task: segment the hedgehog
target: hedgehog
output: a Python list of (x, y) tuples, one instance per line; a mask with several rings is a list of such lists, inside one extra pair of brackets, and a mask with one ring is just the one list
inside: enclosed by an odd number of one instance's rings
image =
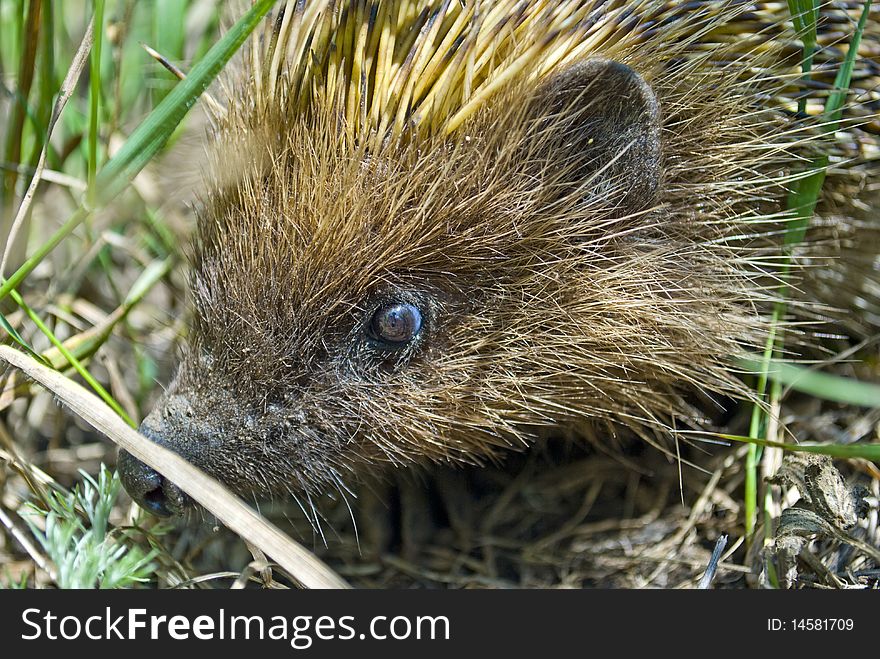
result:
[[(792, 214), (785, 212), (785, 196), (822, 132), (810, 129), (810, 111), (798, 107), (801, 50), (785, 4), (720, 0), (681, 3), (654, 0), (287, 0), (258, 31), (221, 87), (225, 102), (214, 112), (191, 256), (192, 323), (176, 375), (139, 429), (154, 442), (172, 449), (243, 496), (254, 498), (344, 492), (363, 474), (422, 463), (482, 464), (556, 433), (634, 433), (654, 442), (677, 428), (703, 428), (721, 400), (753, 397), (736, 370), (735, 359), (763, 347), (779, 285), (780, 242)], [(123, 484), (136, 502), (157, 515), (181, 514), (191, 503), (176, 485), (123, 451), (118, 459)], [(856, 133), (870, 130), (871, 108), (867, 101), (851, 109), (843, 156), (864, 163)], [(842, 41), (852, 34), (833, 21), (822, 27), (825, 41)], [(840, 50), (815, 55), (820, 80)], [(855, 185), (844, 171), (838, 191)], [(804, 299), (800, 305), (808, 315), (817, 303)]]

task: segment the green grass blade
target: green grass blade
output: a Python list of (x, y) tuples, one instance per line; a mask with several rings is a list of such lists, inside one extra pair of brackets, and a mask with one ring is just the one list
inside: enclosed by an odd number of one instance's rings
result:
[[(166, 141), (192, 106), (272, 6), (276, 0), (258, 0), (244, 16), (214, 45), (193, 69), (184, 81), (180, 82), (132, 134), (117, 154), (96, 175), (97, 204), (106, 203), (122, 190), (128, 183), (147, 163)], [(0, 299), (4, 298), (68, 235), (88, 217), (89, 211), (82, 207), (45, 243), (14, 273), (0, 285)]]
[(94, 38), (92, 46), (90, 68), (89, 126), (87, 175), (89, 204), (93, 206), (96, 198), (96, 191), (95, 187), (97, 167), (97, 151), (99, 114), (101, 95), (101, 54), (104, 30), (104, 0), (94, 0)]
[(23, 310), (31, 320), (50, 341), (70, 365), (109, 406), (127, 423), (132, 427), (137, 427), (135, 423), (119, 404), (91, 374), (73, 354), (69, 352), (60, 340), (54, 334), (49, 327), (45, 325), (39, 317), (24, 301), (14, 289), (10, 294), (13, 299)]
[(160, 261), (154, 261), (147, 266), (134, 283), (126, 296), (123, 304), (125, 308), (130, 308), (137, 304), (153, 287), (157, 282), (166, 276), (171, 269), (174, 261), (170, 258)]
[(6, 298), (9, 292), (18, 286), (21, 282), (43, 259), (49, 253), (87, 217), (89, 213), (86, 209), (80, 208), (50, 237), (48, 241), (39, 247), (25, 262), (21, 267), (0, 285), (0, 299)]
[(49, 366), (52, 366), (47, 360), (40, 355), (26, 342), (9, 322), (4, 314), (0, 314), (0, 325), (10, 336), (18, 344), (30, 355), (36, 359)]
[(856, 406), (880, 408), (880, 385), (858, 381), (853, 379), (820, 372), (807, 367), (780, 361), (774, 359), (768, 367), (762, 361), (742, 359), (738, 362), (748, 370), (757, 373), (765, 373), (765, 367), (768, 378), (796, 390), (822, 399)]
[(862, 35), (866, 27), (871, 8), (871, 0), (865, 0), (862, 12), (848, 49), (847, 53), (835, 79), (835, 90), (828, 98), (825, 108), (825, 114), (829, 121), (829, 125), (825, 128), (830, 132), (836, 131), (842, 115), (842, 111), (848, 94), (856, 59), (861, 41)]
[(863, 459), (880, 463), (880, 443), (862, 444), (792, 444), (756, 438), (714, 432), (711, 436), (732, 441), (765, 447), (779, 448), (787, 451), (820, 454), (826, 455), (838, 459)]
[(177, 84), (174, 88), (132, 134), (117, 154), (102, 169), (97, 175), (98, 203), (105, 203), (118, 194), (155, 154), (167, 140), (186, 114), (232, 56), (273, 5), (276, 0), (258, 0), (244, 16), (223, 36), (193, 68), (184, 80)]
[[(25, 119), (32, 116), (28, 101), (36, 69), (37, 52), (39, 40), (40, 14), (43, 6), (34, 0), (27, 3), (27, 12), (19, 14), (19, 20), (16, 31), (19, 37), (21, 50), (19, 54), (15, 93), (15, 102), (10, 105), (11, 116), (1, 119), (6, 125), (4, 151), (4, 160), (11, 163), (20, 163), (25, 126)], [(18, 173), (15, 168), (3, 171), (0, 193), (0, 216), (6, 212), (6, 207), (12, 207), (15, 194), (15, 189)]]
[(813, 55), (817, 39), (817, 26), (819, 14), (820, 0), (788, 0), (788, 5), (792, 19), (792, 22), (799, 37), (802, 41), (804, 54), (802, 61), (802, 69), (804, 73), (810, 73)]

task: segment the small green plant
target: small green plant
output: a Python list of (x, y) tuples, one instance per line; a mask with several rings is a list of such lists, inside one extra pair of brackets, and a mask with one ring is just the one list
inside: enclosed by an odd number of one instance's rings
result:
[(71, 493), (54, 490), (45, 498), (46, 510), (30, 503), (25, 519), (32, 533), (55, 566), (54, 581), (59, 588), (122, 588), (131, 587), (148, 580), (154, 569), (155, 550), (146, 552), (120, 534), (110, 525), (109, 516), (114, 507), (121, 487), (119, 476), (102, 465), (97, 480), (83, 471), (82, 489), (78, 484)]

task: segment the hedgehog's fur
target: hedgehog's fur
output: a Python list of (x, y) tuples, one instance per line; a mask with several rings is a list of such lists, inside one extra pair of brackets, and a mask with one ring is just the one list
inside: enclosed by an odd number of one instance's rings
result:
[[(732, 357), (762, 347), (775, 290), (785, 191), (816, 134), (794, 120), (789, 95), (799, 60), (783, 3), (702, 2), (670, 3), (657, 0), (416, 1), (289, 1), (253, 41), (240, 71), (227, 80), (228, 108), (218, 116), (193, 256), (194, 324), (180, 372), (142, 429), (242, 493), (260, 495), (339, 488), (363, 466), (426, 461), (479, 462), (503, 449), (528, 445), (547, 428), (577, 431), (586, 424), (651, 429), (701, 425), (692, 394), (746, 398), (750, 391), (732, 371)], [(426, 325), (411, 344), (393, 351), (376, 348), (365, 331), (377, 306), (392, 299), (420, 307)]]

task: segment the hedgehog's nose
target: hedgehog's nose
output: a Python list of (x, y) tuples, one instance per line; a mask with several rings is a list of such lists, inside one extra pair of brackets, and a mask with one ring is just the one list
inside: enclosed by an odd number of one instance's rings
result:
[(120, 450), (117, 461), (117, 465), (121, 481), (126, 490), (135, 502), (148, 511), (158, 516), (166, 517), (176, 514), (181, 514), (186, 507), (187, 497), (180, 489), (152, 468), (138, 460), (124, 450)]

